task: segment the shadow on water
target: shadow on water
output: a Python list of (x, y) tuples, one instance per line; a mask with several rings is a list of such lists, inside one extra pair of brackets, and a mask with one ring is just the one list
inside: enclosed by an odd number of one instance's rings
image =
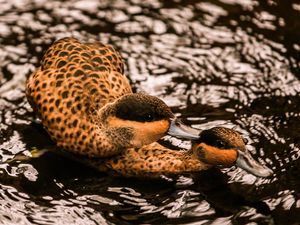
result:
[[(299, 178), (300, 171), (299, 101), (300, 55), (300, 4), (296, 1), (255, 1), (225, 0), (201, 1), (121, 1), (73, 0), (69, 1), (23, 0), (14, 0), (7, 2), (1, 2), (0, 27), (0, 161), (0, 223), (5, 224), (203, 224), (300, 224), (300, 188)], [(67, 36), (74, 36), (84, 41), (97, 40), (114, 45), (121, 53), (126, 63), (126, 72), (135, 91), (143, 91), (161, 98), (188, 124), (201, 128), (224, 126), (240, 131), (248, 141), (250, 150), (256, 159), (272, 168), (274, 176), (268, 179), (256, 178), (237, 168), (217, 168), (187, 177), (183, 176), (172, 180), (166, 178), (158, 180), (127, 179), (98, 172), (62, 156), (50, 153), (35, 159), (5, 163), (18, 154), (27, 154), (32, 147), (43, 148), (53, 144), (43, 129), (31, 122), (35, 116), (25, 98), (24, 87), (26, 77), (37, 67), (45, 49), (55, 40)], [(186, 147), (187, 143), (167, 137), (163, 142), (170, 146)]]

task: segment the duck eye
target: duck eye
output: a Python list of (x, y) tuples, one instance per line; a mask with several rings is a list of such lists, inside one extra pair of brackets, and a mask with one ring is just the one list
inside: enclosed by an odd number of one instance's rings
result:
[(220, 148), (224, 148), (225, 147), (225, 143), (223, 141), (219, 140), (217, 140), (216, 143), (216, 147)]
[(144, 117), (146, 121), (150, 122), (154, 120), (154, 118), (152, 114), (146, 114), (146, 116)]

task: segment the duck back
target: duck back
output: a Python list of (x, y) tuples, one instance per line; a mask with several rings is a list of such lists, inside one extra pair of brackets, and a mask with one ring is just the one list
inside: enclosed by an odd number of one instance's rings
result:
[(29, 102), (38, 115), (41, 119), (43, 125), (51, 137), (61, 147), (68, 149), (78, 149), (81, 153), (86, 151), (88, 155), (89, 149), (94, 148), (96, 136), (92, 134), (96, 131), (97, 127), (95, 127), (97, 111), (107, 104), (124, 95), (132, 92), (131, 88), (126, 78), (123, 74), (124, 70), (124, 66), (121, 56), (110, 46), (99, 43), (80, 43), (77, 39), (71, 38), (64, 38), (54, 43), (45, 53), (40, 66), (35, 72), (31, 74), (27, 81), (26, 94)]

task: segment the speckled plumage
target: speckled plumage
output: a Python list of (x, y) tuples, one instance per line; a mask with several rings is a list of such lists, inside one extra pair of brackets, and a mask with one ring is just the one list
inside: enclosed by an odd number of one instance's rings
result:
[[(149, 129), (150, 140), (142, 140), (141, 143), (132, 141), (139, 132), (135, 131), (131, 124), (126, 125), (127, 120), (120, 118), (113, 120), (108, 120), (108, 117), (117, 118), (116, 108), (119, 104), (122, 109), (126, 107), (126, 99), (132, 98), (141, 104), (143, 108), (147, 108), (156, 112), (167, 121), (173, 115), (169, 108), (160, 100), (152, 96), (141, 94), (133, 94), (127, 78), (123, 74), (124, 71), (122, 59), (117, 51), (110, 46), (99, 43), (82, 43), (73, 38), (65, 38), (55, 42), (45, 53), (40, 66), (27, 80), (26, 93), (28, 100), (41, 119), (43, 125), (51, 137), (59, 146), (66, 150), (91, 157), (105, 157), (117, 154), (127, 147), (133, 147), (135, 142), (138, 146), (144, 143), (150, 143), (157, 140), (165, 134), (168, 124), (165, 122), (163, 129), (157, 131)], [(113, 121), (114, 127), (109, 127), (109, 121)], [(122, 122), (125, 126), (119, 126), (118, 123)], [(144, 125), (148, 125), (153, 121), (149, 120), (149, 123)]]
[[(86, 160), (85, 163), (101, 171), (110, 172), (127, 177), (143, 177), (156, 178), (162, 175), (175, 175), (192, 173), (204, 170), (216, 165), (231, 166), (235, 163), (237, 156), (236, 150), (246, 151), (245, 144), (242, 137), (238, 132), (231, 129), (220, 127), (215, 127), (211, 129), (203, 131), (203, 136), (201, 135), (199, 140), (194, 144), (191, 150), (182, 150), (176, 151), (163, 146), (156, 142), (144, 146), (140, 148), (130, 148), (118, 155), (102, 161), (96, 160)], [(211, 157), (210, 152), (214, 153), (214, 157)], [(219, 146), (222, 141), (223, 146)], [(217, 161), (214, 159), (216, 155)]]

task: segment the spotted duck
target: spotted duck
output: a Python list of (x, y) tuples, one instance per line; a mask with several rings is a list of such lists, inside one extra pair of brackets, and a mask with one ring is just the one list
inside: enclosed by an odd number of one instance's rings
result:
[(167, 134), (181, 138), (194, 139), (198, 137), (199, 131), (184, 125), (176, 118), (168, 106), (161, 100), (156, 97), (141, 93), (133, 93), (128, 81), (124, 74), (124, 65), (121, 57), (113, 47), (99, 43), (82, 43), (74, 38), (65, 38), (55, 42), (44, 54), (39, 68), (28, 77), (26, 87), (26, 97), (34, 110), (40, 118), (43, 126), (58, 146), (68, 151), (85, 156), (101, 158), (116, 155), (130, 148), (138, 148), (156, 141)]
[(177, 151), (163, 146), (156, 142), (137, 148), (128, 148), (120, 154), (103, 160), (93, 159), (80, 159), (80, 161), (100, 171), (107, 172), (126, 177), (136, 177), (157, 178), (162, 175), (169, 176), (171, 175), (190, 174), (211, 168), (215, 166), (230, 167), (235, 165), (256, 176), (261, 177), (267, 177), (273, 174), (272, 170), (253, 159), (246, 147), (243, 137), (235, 130), (222, 127), (215, 127), (210, 129), (202, 131), (198, 140), (194, 142), (190, 150), (181, 150)]

